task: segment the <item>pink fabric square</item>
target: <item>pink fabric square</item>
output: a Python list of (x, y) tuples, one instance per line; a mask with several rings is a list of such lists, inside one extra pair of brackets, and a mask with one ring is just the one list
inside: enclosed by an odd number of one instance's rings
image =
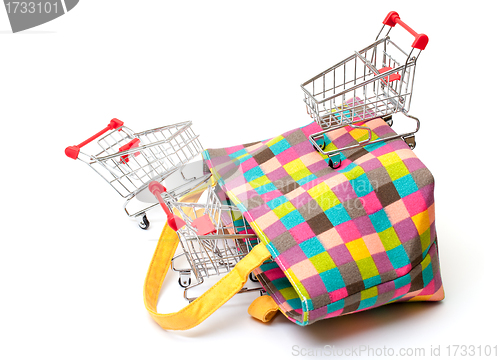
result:
[(360, 200), (364, 207), (364, 209), (367, 215), (370, 215), (382, 209), (382, 206), (379, 200), (374, 191), (371, 191), (370, 193), (360, 198)]
[(274, 157), (260, 165), (261, 169), (265, 172), (263, 173), (269, 173), (279, 168), (281, 168), (281, 165), (278, 160)]
[(242, 172), (245, 172), (258, 166), (258, 165), (255, 159), (252, 157), (240, 164), (240, 169), (241, 167)]
[(419, 296), (429, 295), (433, 295), (436, 291), (435, 286), (435, 281), (433, 278), (424, 288), (420, 293)]
[(263, 200), (267, 203), (272, 200), (274, 199), (282, 196), (282, 193), (278, 190), (274, 190), (267, 193), (260, 195)]
[(344, 286), (344, 288), (339, 289), (329, 293), (329, 296), (332, 303), (339, 300), (344, 298), (348, 296), (347, 290)]
[(392, 152), (392, 148), (386, 144), (386, 145), (383, 146), (379, 148), (372, 151), (371, 152), (374, 156), (378, 157), (386, 154), (390, 152)]
[(393, 298), (395, 298), (405, 294), (410, 291), (411, 284), (407, 284), (401, 288), (395, 290)]
[(343, 240), (342, 239), (335, 228), (331, 228), (333, 229), (328, 230), (317, 236), (317, 237), (325, 249), (327, 250), (339, 245), (344, 244)]
[(336, 226), (336, 229), (345, 243), (361, 238), (361, 235), (354, 222), (352, 221), (348, 221), (346, 222)]
[(294, 160), (298, 159), (299, 157), (297, 153), (292, 146), (289, 148), (276, 155), (276, 157), (281, 164), (285, 165)]
[(343, 309), (338, 309), (340, 310), (337, 310), (329, 314), (325, 317), (325, 319), (335, 317), (342, 315)]
[(265, 274), (269, 279), (270, 281), (274, 281), (281, 278), (284, 278), (285, 276), (281, 268), (277, 267), (269, 270), (265, 272)]
[(288, 174), (284, 168), (282, 167), (279, 168), (267, 174), (268, 179), (272, 182), (274, 182), (283, 178), (287, 176)]
[(378, 234), (374, 232), (374, 234), (363, 236), (363, 240), (371, 255), (383, 252), (385, 251), (385, 249), (382, 243)]
[(427, 208), (426, 202), (420, 192), (421, 191), (417, 191), (407, 196), (402, 199), (410, 216), (413, 216), (422, 212), (426, 210)]
[(395, 269), (395, 271), (398, 277), (404, 276), (404, 275), (408, 274), (411, 269), (411, 263), (400, 268)]
[(307, 221), (296, 226), (289, 230), (290, 234), (294, 237), (298, 244), (302, 242), (315, 236), (315, 234), (307, 223)]
[(389, 205), (385, 208), (386, 214), (387, 214), (390, 221), (393, 225), (398, 223), (410, 217), (410, 215), (402, 199), (397, 201)]
[(244, 146), (242, 145), (236, 145), (238, 146), (234, 146), (226, 148), (226, 152), (229, 154), (231, 154), (243, 149), (244, 149)]
[(322, 131), (322, 128), (315, 122), (313, 122), (308, 125), (302, 128), (303, 133), (308, 137), (309, 136), (314, 133)]

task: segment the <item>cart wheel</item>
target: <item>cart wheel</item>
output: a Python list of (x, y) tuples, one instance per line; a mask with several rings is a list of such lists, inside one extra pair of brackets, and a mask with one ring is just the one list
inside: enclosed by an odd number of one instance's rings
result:
[(249, 280), (253, 282), (259, 282), (259, 281), (256, 276), (252, 271), (249, 275)]
[(334, 163), (332, 159), (330, 157), (328, 164), (332, 169), (338, 169), (341, 165), (341, 160), (338, 160), (340, 161)]
[(179, 285), (184, 288), (185, 288), (191, 285), (191, 281), (192, 281), (190, 277), (187, 282), (187, 283), (182, 282), (180, 277), (178, 280)]
[[(313, 144), (313, 147), (316, 152), (320, 152), (320, 151), (316, 145), (317, 144)], [(322, 145), (319, 145), (319, 146), (323, 151), (325, 148), (325, 144), (324, 141)]]
[(139, 227), (144, 230), (146, 230), (148, 229), (150, 224), (149, 220), (148, 220), (146, 215), (144, 215), (141, 222), (139, 223)]

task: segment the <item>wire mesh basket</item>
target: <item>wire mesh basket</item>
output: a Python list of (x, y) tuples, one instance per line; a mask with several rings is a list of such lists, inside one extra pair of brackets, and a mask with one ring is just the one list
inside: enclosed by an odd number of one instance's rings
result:
[[(176, 230), (183, 252), (172, 259), (172, 268), (179, 273), (179, 284), (185, 288), (184, 298), (191, 301), (195, 299), (187, 296), (188, 290), (203, 283), (204, 279), (230, 272), (232, 268), (260, 242), (257, 236), (245, 220), (236, 206), (227, 204), (229, 201), (221, 200), (220, 196), (226, 196), (217, 185), (208, 187), (205, 201), (198, 203), (177, 202), (166, 190), (162, 185), (156, 182), (152, 182), (149, 187), (151, 192), (156, 196), (167, 214), (169, 226)], [(182, 268), (175, 265), (183, 258), (189, 264), (187, 268)], [(261, 288), (244, 288), (242, 292), (261, 290)], [(249, 280), (259, 282), (252, 273)]]
[[(190, 121), (165, 126), (136, 133), (123, 125), (124, 123), (117, 119), (112, 119), (108, 126), (93, 136), (78, 145), (66, 148), (66, 155), (71, 158), (81, 160), (92, 168), (126, 200), (124, 207), (125, 211), (129, 217), (142, 217), (141, 227), (146, 228), (150, 225), (145, 212), (158, 204), (150, 205), (136, 212), (130, 213), (127, 208), (128, 203), (140, 193), (145, 190), (151, 181), (162, 181), (176, 172), (181, 171), (188, 163), (202, 152), (203, 148), (199, 140), (199, 136), (193, 132)], [(191, 188), (208, 179), (209, 175), (205, 173), (197, 177), (183, 179)], [(90, 154), (84, 153), (81, 148), (94, 141), (94, 152)]]
[[(323, 131), (310, 135), (310, 140), (316, 150), (330, 158), (329, 163), (332, 168), (340, 167), (340, 153), (351, 148), (364, 146), (371, 142), (382, 141), (382, 139), (372, 140), (372, 133), (369, 127), (356, 124), (380, 117), (385, 120), (392, 126), (392, 115), (399, 112), (416, 121), (416, 130), (392, 136), (391, 138), (403, 138), (412, 149), (415, 145), (415, 139), (414, 135), (419, 129), (420, 123), (417, 118), (408, 114), (411, 102), (417, 59), (428, 43), (428, 37), (423, 34), (418, 34), (402, 21), (396, 12), (390, 12), (384, 20), (383, 25), (374, 43), (358, 51), (300, 85), (304, 93), (304, 100), (308, 114), (320, 125)], [(324, 137), (326, 133), (347, 126), (367, 130), (367, 138), (359, 143), (342, 148), (324, 152), (326, 141)], [(410, 53), (406, 52), (390, 39), (389, 32), (398, 23), (415, 37)], [(385, 36), (379, 39), (385, 27), (389, 25), (389, 30)]]

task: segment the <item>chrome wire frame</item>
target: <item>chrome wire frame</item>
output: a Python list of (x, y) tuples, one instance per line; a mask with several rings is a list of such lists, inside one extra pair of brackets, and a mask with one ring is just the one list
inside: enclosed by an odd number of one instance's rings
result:
[[(245, 221), (239, 209), (235, 206), (222, 204), (217, 194), (221, 189), (217, 186), (213, 187), (209, 186), (205, 203), (188, 203), (178, 202), (166, 192), (165, 201), (168, 206), (185, 221), (186, 225), (177, 231), (178, 236), (183, 252), (172, 259), (172, 269), (180, 274), (179, 283), (183, 274), (194, 275), (194, 282), (185, 287), (184, 296), (189, 302), (196, 298), (187, 296), (189, 290), (203, 283), (205, 278), (216, 276), (230, 272), (241, 259), (250, 252), (252, 248), (260, 242), (259, 238)], [(196, 230), (191, 224), (193, 220), (203, 215), (208, 215), (214, 225), (216, 232), (212, 234), (203, 236), (197, 235)], [(176, 268), (176, 260), (182, 257), (186, 258), (189, 268)], [(263, 290), (259, 288), (243, 288), (241, 292)]]
[[(356, 124), (376, 118), (389, 118), (394, 114), (399, 112), (416, 121), (416, 130), (389, 137), (384, 140), (403, 138), (410, 147), (414, 146), (414, 135), (419, 129), (419, 120), (408, 114), (411, 102), (416, 65), (420, 51), (417, 56), (412, 55), (413, 49), (408, 55), (388, 37), (389, 31), (385, 37), (378, 39), (372, 44), (359, 51), (305, 82), (301, 86), (304, 96), (307, 112), (314, 121), (320, 125), (323, 131), (311, 134), (309, 139), (318, 152), (336, 160), (340, 165), (340, 153), (346, 150), (365, 146), (370, 143), (385, 141), (382, 139), (372, 140), (372, 132), (370, 127)], [(324, 151), (325, 134), (331, 131), (339, 129), (346, 126), (367, 130), (368, 137), (357, 144), (329, 151)], [(381, 74), (380, 69), (391, 67)], [(322, 138), (323, 144), (319, 143)]]
[[(145, 190), (151, 181), (162, 181), (178, 170), (182, 171), (183, 167), (202, 152), (203, 148), (199, 140), (199, 136), (194, 133), (191, 127), (192, 121), (187, 121), (135, 133), (130, 129), (123, 126), (99, 138), (97, 142), (99, 149), (95, 155), (90, 155), (81, 151), (78, 159), (90, 166), (125, 199), (124, 210), (129, 217), (137, 217), (143, 215), (148, 210), (158, 205), (158, 202), (136, 212), (128, 212), (127, 206), (140, 192)], [(120, 148), (135, 139), (139, 139), (139, 146), (120, 152)], [(193, 188), (202, 182), (207, 180), (209, 176), (201, 178), (192, 178)]]

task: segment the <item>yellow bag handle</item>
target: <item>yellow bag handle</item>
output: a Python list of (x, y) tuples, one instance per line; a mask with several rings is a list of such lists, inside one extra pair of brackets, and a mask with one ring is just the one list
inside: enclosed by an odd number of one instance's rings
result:
[[(187, 330), (198, 325), (242, 289), (248, 278), (249, 274), (271, 256), (264, 244), (260, 243), (256, 246), (241, 260), (235, 265), (234, 269), (203, 294), (178, 312), (163, 314), (157, 313), (157, 304), (160, 291), (165, 277), (167, 273), (179, 242), (177, 234), (166, 224), (163, 230), (148, 270), (144, 286), (144, 300), (146, 308), (155, 321), (165, 330)], [(196, 202), (203, 191), (198, 189), (185, 196), (182, 201)]]

